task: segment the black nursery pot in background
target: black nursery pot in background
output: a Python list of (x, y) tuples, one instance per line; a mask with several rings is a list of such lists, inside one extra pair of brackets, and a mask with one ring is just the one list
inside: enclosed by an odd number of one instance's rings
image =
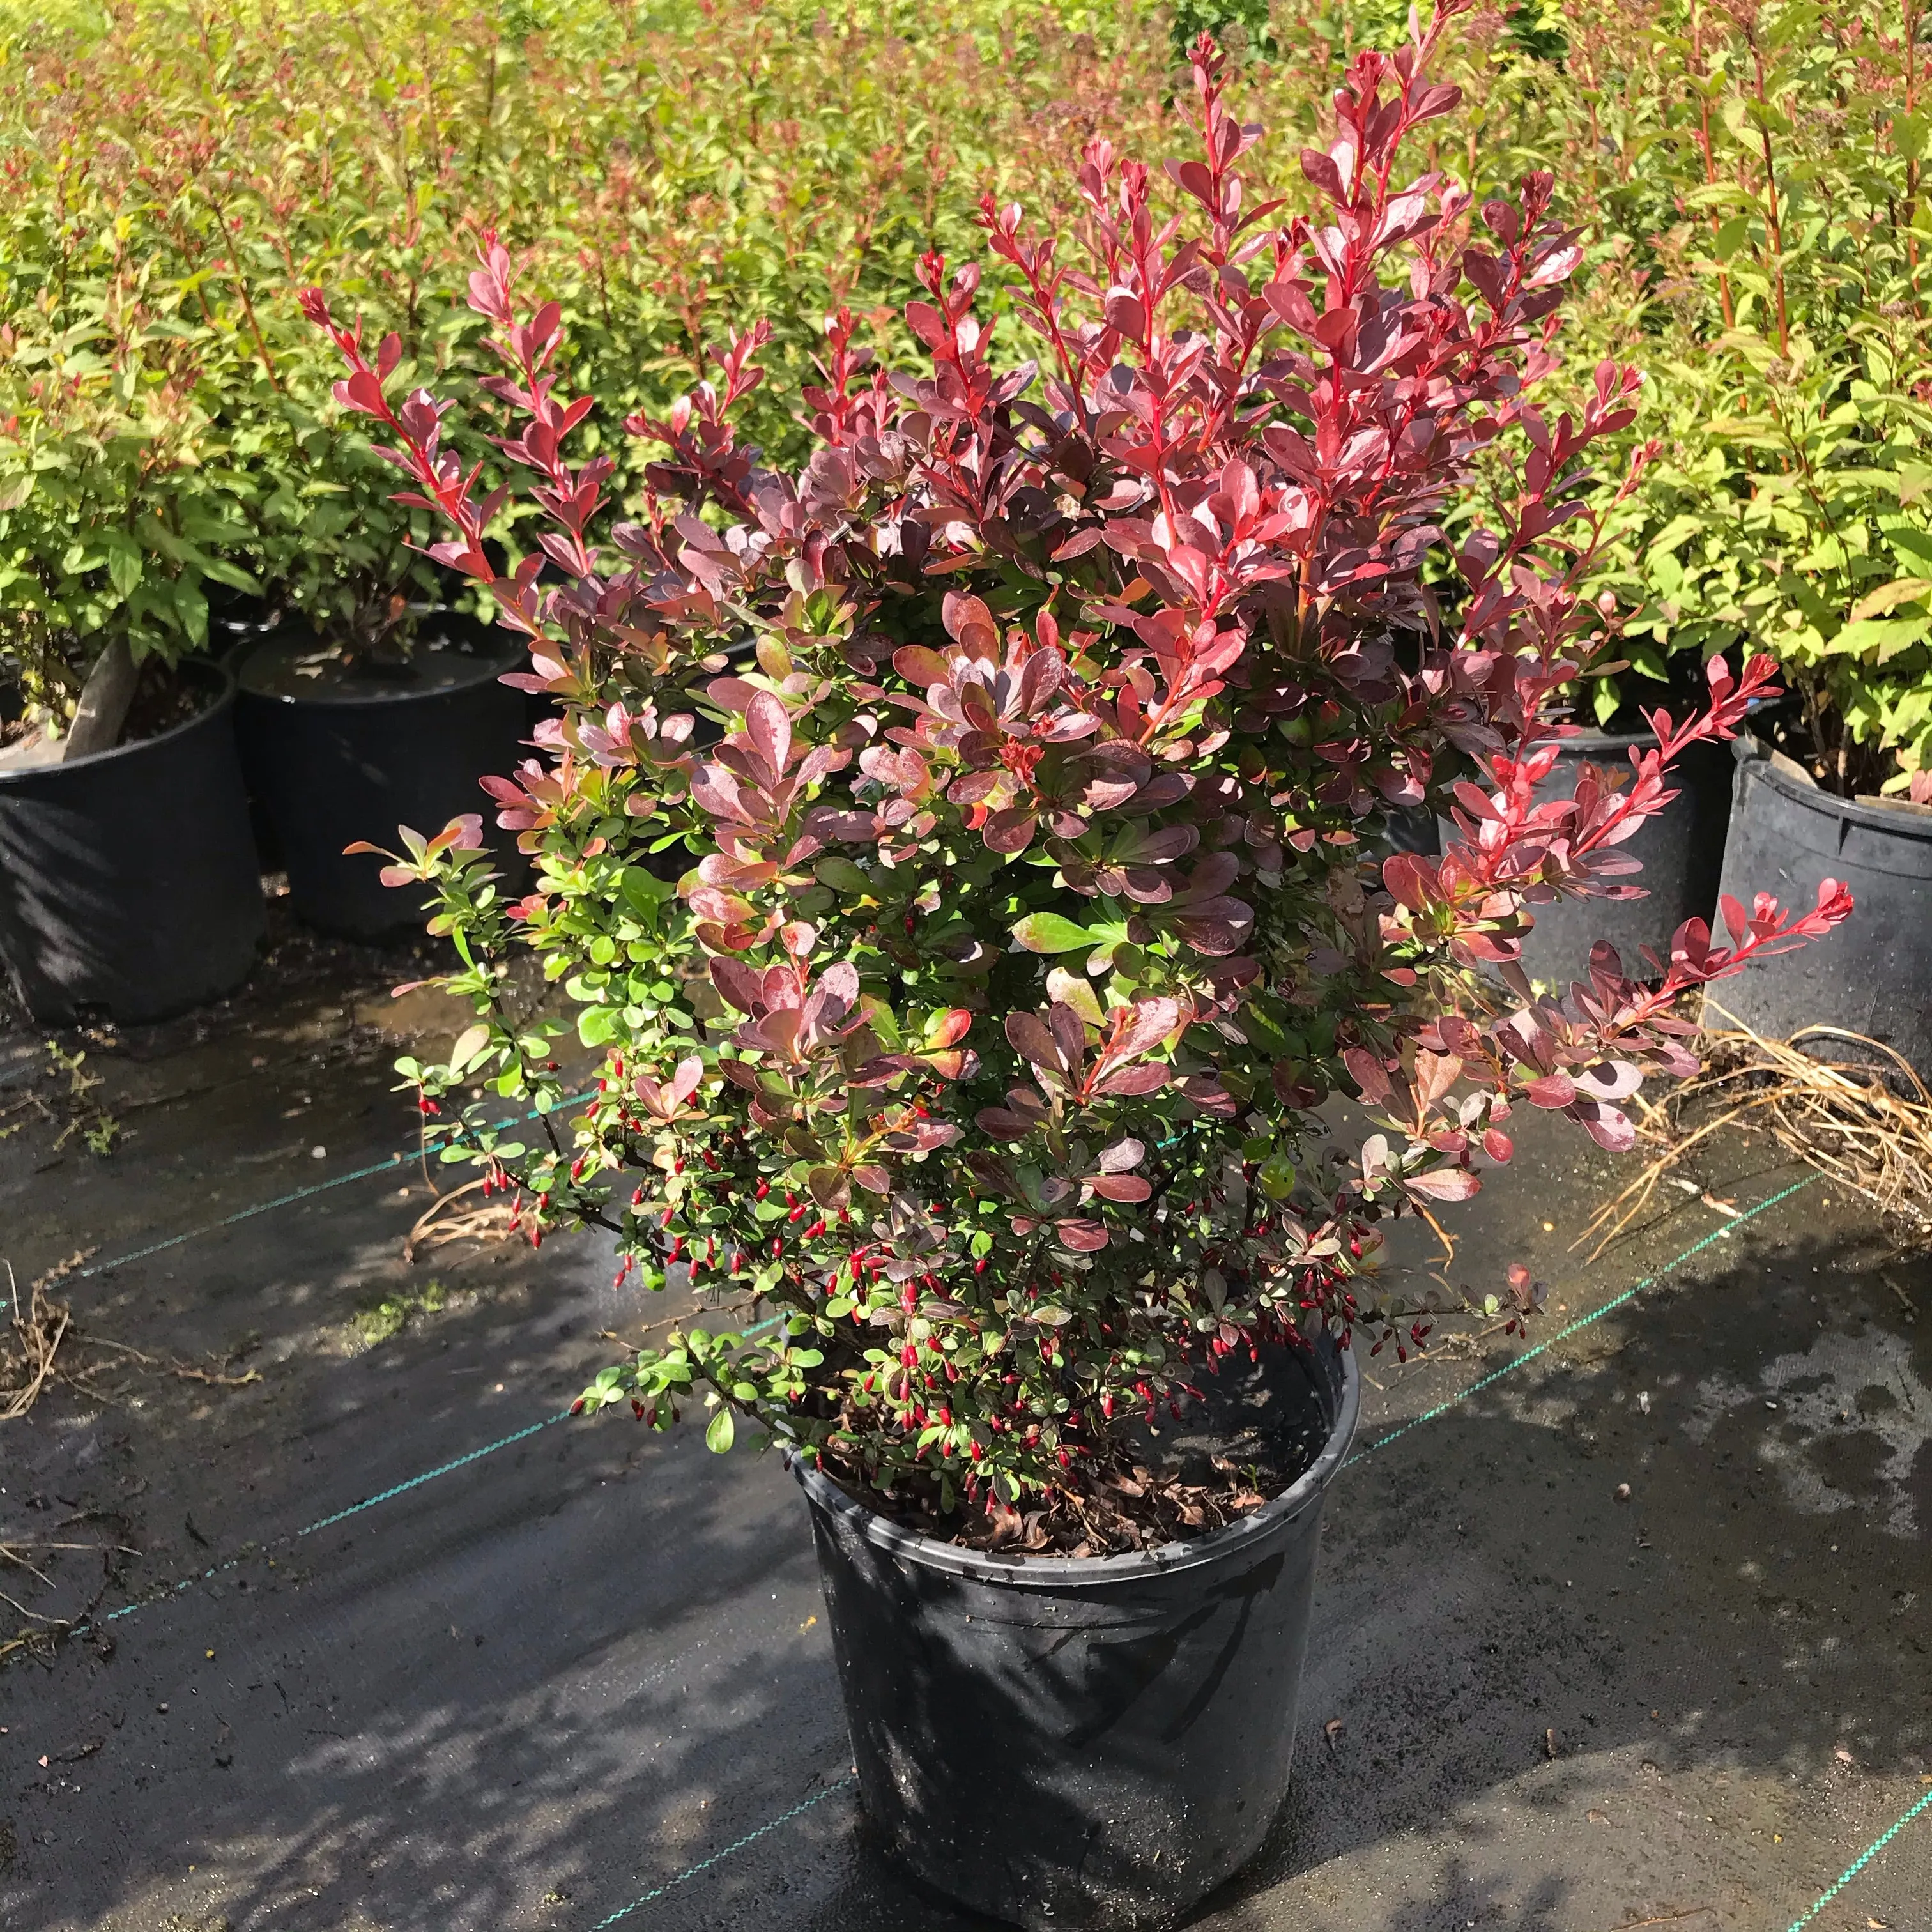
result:
[[(1562, 990), (1586, 976), (1591, 946), (1604, 939), (1616, 948), (1627, 974), (1642, 979), (1650, 974), (1639, 949), (1648, 944), (1667, 964), (1672, 934), (1687, 918), (1711, 919), (1717, 902), (1730, 818), (1732, 759), (1725, 746), (1700, 742), (1688, 747), (1667, 775), (1666, 784), (1677, 794), (1671, 803), (1618, 849), (1641, 862), (1642, 872), (1624, 882), (1642, 888), (1648, 896), (1633, 900), (1574, 899), (1532, 907), (1534, 925), (1522, 948), (1522, 965), (1531, 978)], [(1570, 796), (1586, 761), (1610, 768), (1629, 782), (1629, 751), (1655, 746), (1653, 734), (1583, 734), (1562, 741), (1558, 761), (1537, 794), (1539, 800)], [(1453, 826), (1444, 825), (1444, 839), (1456, 836)]]
[(529, 728), (524, 694), (497, 680), (526, 659), (520, 640), (460, 618), (444, 616), (425, 624), (405, 660), (345, 662), (305, 626), (287, 624), (237, 656), (238, 727), (249, 789), (266, 814), (289, 879), (293, 908), (306, 922), (338, 936), (369, 940), (421, 926), (421, 895), (382, 886), (378, 861), (365, 854), (345, 856), (344, 848), (359, 840), (395, 849), (399, 824), (431, 835), (459, 814), (482, 812), (486, 838), (506, 866), (520, 865), (513, 844), (496, 830), (493, 808), (478, 781), (513, 767)]
[(1755, 738), (1737, 740), (1735, 795), (1722, 888), (1748, 908), (1755, 892), (1772, 892), (1788, 908), (1810, 908), (1821, 878), (1832, 876), (1849, 885), (1856, 904), (1852, 916), (1825, 943), (1770, 957), (1714, 988), (1709, 997), (1728, 1014), (1766, 1037), (1784, 1039), (1814, 1025), (1840, 1028), (1884, 1042), (1902, 1055), (1924, 1077), (1932, 1078), (1932, 814), (1846, 800), (1824, 791), (1778, 766)]
[(1326, 1436), (1316, 1460), (1285, 1492), (1235, 1523), (1198, 1540), (1127, 1556), (1072, 1559), (980, 1552), (905, 1530), (796, 1460), (793, 1471), (806, 1490), (862, 1803), (886, 1853), (921, 1883), (981, 1913), (1037, 1932), (1168, 1924), (1256, 1854), (1286, 1794), (1323, 1498), (1350, 1445), (1359, 1407), (1359, 1377), (1352, 1356), (1325, 1338), (1312, 1352), (1280, 1352), (1280, 1376), (1295, 1378)]
[(206, 701), (192, 718), (153, 737), (68, 762), (0, 774), (0, 948), (19, 995), (37, 1021), (65, 1024), (97, 1012), (123, 1024), (163, 1019), (229, 992), (247, 975), (265, 927), (260, 880), (233, 734), (234, 686), (223, 669), (193, 660), (180, 666), (180, 680)]

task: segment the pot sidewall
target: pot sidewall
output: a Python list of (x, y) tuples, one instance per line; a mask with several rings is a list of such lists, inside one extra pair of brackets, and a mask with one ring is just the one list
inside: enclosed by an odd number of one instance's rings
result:
[(124, 1024), (163, 1019), (229, 992), (248, 974), (265, 928), (264, 908), (233, 732), (233, 682), (219, 665), (190, 659), (180, 671), (213, 692), (212, 700), (192, 718), (154, 737), (64, 763), (0, 775), (0, 948), (16, 993), (37, 1021), (64, 1024), (96, 1010)]
[[(1672, 936), (1686, 919), (1712, 920), (1724, 866), (1731, 806), (1731, 754), (1725, 745), (1700, 742), (1687, 748), (1668, 776), (1676, 796), (1617, 850), (1639, 860), (1644, 870), (1625, 882), (1640, 886), (1646, 896), (1630, 900), (1568, 899), (1531, 908), (1535, 925), (1523, 944), (1521, 963), (1532, 980), (1562, 988), (1586, 976), (1592, 946), (1606, 939), (1617, 950), (1625, 973), (1640, 978), (1650, 973), (1641, 950), (1648, 945), (1667, 964)], [(1536, 794), (1539, 801), (1566, 796), (1574, 790), (1579, 764), (1586, 760), (1628, 775), (1629, 749), (1654, 748), (1653, 734), (1586, 734), (1561, 741), (1558, 762)], [(1453, 824), (1439, 821), (1440, 847), (1459, 838)]]
[(864, 1808), (885, 1852), (922, 1885), (990, 1916), (1033, 1928), (1110, 1928), (1171, 1922), (1257, 1852), (1286, 1795), (1323, 1499), (1348, 1450), (1359, 1407), (1359, 1378), (1352, 1357), (1325, 1340), (1313, 1371), (1331, 1429), (1318, 1462), (1281, 1497), (1212, 1537), (1126, 1558), (1002, 1559), (898, 1529), (796, 1460), (793, 1470), (806, 1490)]
[(1711, 998), (1725, 1012), (1767, 1037), (1786, 1038), (1810, 1026), (1828, 1025), (1870, 1036), (1894, 1048), (1924, 1077), (1932, 1077), (1932, 818), (1845, 800), (1796, 781), (1765, 757), (1746, 754), (1736, 766), (1731, 830), (1721, 890), (1748, 907), (1756, 892), (1771, 892), (1787, 908), (1810, 908), (1822, 878), (1832, 876), (1850, 886), (1856, 906), (1851, 918), (1826, 938), (1762, 961), (1712, 990)]
[(432, 835), (460, 814), (481, 813), (486, 838), (513, 897), (528, 869), (512, 838), (496, 832), (493, 803), (479, 785), (482, 777), (508, 772), (520, 757), (529, 723), (523, 694), (499, 681), (502, 670), (523, 660), (506, 647), (500, 659), (485, 662), (472, 680), (433, 692), (365, 698), (297, 698), (241, 692), (236, 718), (248, 788), (266, 818), (288, 878), (293, 908), (308, 924), (343, 938), (372, 941), (422, 927), (422, 895), (382, 886), (380, 859), (344, 850), (358, 841), (393, 848), (400, 824)]

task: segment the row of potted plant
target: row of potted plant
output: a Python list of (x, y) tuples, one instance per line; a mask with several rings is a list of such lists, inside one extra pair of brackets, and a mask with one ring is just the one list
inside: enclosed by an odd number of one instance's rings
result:
[[(1612, 548), (1611, 590), (1631, 612), (1619, 653), (1629, 668), (1598, 687), (1603, 718), (1678, 663), (1738, 648), (1767, 650), (1790, 694), (1736, 746), (1729, 844), (1709, 841), (1700, 896), (1759, 880), (1786, 890), (1823, 865), (1851, 881), (1864, 909), (1855, 939), (1823, 957), (1792, 956), (1721, 997), (1727, 1012), (1776, 1037), (1820, 1022), (1875, 1036), (1932, 1066), (1932, 938), (1922, 908), (1932, 876), (1932, 509), (1918, 452), (1932, 416), (1932, 315), (1921, 269), (1926, 13), (1918, 0), (1840, 12), (1798, 4), (1730, 5), (1670, 0), (1662, 4), (1564, 11), (1569, 76), (1576, 94), (1563, 154), (1570, 209), (1591, 237), (1593, 273), (1582, 339), (1610, 355), (1641, 354), (1654, 376), (1655, 403), (1634, 430), (1658, 446)], [(1713, 824), (1721, 818), (1721, 770), (1708, 774)]]
[[(541, 34), (455, 4), (405, 18), (338, 0), (278, 10), (272, 31), (230, 10), (156, 0), (83, 29), (20, 28), (0, 75), (0, 143), (10, 196), (0, 270), (0, 952), (36, 1014), (151, 1018), (223, 992), (244, 972), (262, 927), (256, 861), (286, 866), (296, 910), (329, 930), (367, 937), (398, 916), (367, 865), (344, 863), (346, 843), (442, 818), (475, 798), (477, 776), (508, 765), (537, 706), (488, 681), (509, 662), (460, 610), (474, 596), (421, 555), (428, 520), (390, 501), (387, 472), (328, 398), (330, 370), (291, 291), (324, 277), (398, 328), (403, 378), (470, 363), (466, 221), (519, 218), (576, 325), (579, 369), (615, 416), (660, 410), (697, 374), (710, 315), (777, 304), (784, 320), (770, 352), (797, 362), (806, 315), (832, 293), (868, 302), (906, 282), (918, 242), (964, 236), (974, 178), (989, 157), (1017, 178), (1078, 140), (1039, 110), (1166, 115), (1146, 50), (1163, 32), (1125, 8), (1106, 46), (1075, 41), (1047, 19), (1008, 26), (1006, 51), (1045, 50), (1051, 78), (1033, 92), (974, 85), (1000, 47), (995, 8), (947, 28), (890, 6), (832, 30), (810, 9), (734, 10), (704, 27), (637, 10), (556, 7)], [(234, 712), (261, 850), (250, 856), (218, 657), (239, 680)], [(822, 44), (832, 31), (867, 37), (865, 58), (826, 64)], [(938, 149), (908, 140), (908, 115), (946, 127)], [(777, 409), (758, 428), (778, 446), (799, 433)]]
[[(700, 34), (643, 14), (556, 7), (536, 36), (454, 10), (433, 31), (349, 0), (320, 0), (278, 18), (275, 38), (154, 0), (89, 42), (55, 36), (25, 46), (4, 117), (20, 144), (9, 292), (40, 342), (146, 302), (200, 366), (227, 451), (250, 466), (239, 495), (280, 596), (342, 620), (381, 613), (404, 563), (403, 530), (358, 448), (327, 433), (320, 375), (285, 290), (311, 279), (350, 290), (426, 370), (468, 360), (466, 326), (448, 319), (466, 269), (466, 220), (486, 220), (544, 272), (573, 328), (574, 376), (613, 416), (660, 407), (698, 368), (713, 322), (772, 322), (774, 364), (795, 379), (807, 345), (794, 316), (849, 301), (880, 352), (904, 346), (893, 319), (920, 246), (957, 249), (981, 187), (1048, 206), (1082, 128), (1120, 140), (1160, 128), (1167, 112), (1168, 44), (1145, 10), (1077, 10), (1087, 35), (993, 4), (933, 24), (883, 0), (832, 24), (813, 8), (714, 9)], [(1455, 64), (1470, 94), (1450, 140), (1479, 200), (1525, 151), (1553, 167), (1598, 272), (1571, 331), (1592, 357), (1636, 350), (1672, 376), (1664, 399), (1627, 434), (1664, 443), (1611, 551), (1639, 615), (1627, 638), (1630, 672), (1597, 683), (1600, 724), (1670, 659), (1751, 640), (1773, 651), (1801, 698), (1791, 749), (1842, 796), (1902, 792), (1932, 735), (1932, 661), (1922, 578), (1932, 532), (1910, 454), (1924, 411), (1925, 310), (1916, 285), (1918, 5), (1820, 18), (1804, 4), (1753, 5), (1741, 32), (1706, 0), (1613, 10), (1556, 8), (1479, 22)], [(1312, 134), (1351, 36), (1401, 35), (1404, 10), (1306, 4), (1252, 12), (1244, 100)], [(791, 448), (797, 426), (754, 398), (747, 434), (775, 454)], [(897, 121), (914, 102), (937, 139), (916, 149)], [(620, 440), (608, 445), (628, 496), (644, 482)], [(996, 58), (1007, 84), (980, 85)]]
[[(839, 312), (798, 398), (814, 443), (796, 464), (762, 460), (734, 422), (765, 384), (761, 329), (720, 345), (718, 382), (644, 422), (656, 497), (630, 517), (567, 370), (560, 308), (523, 300), (510, 251), (486, 232), (468, 298), (490, 326), (499, 445), (544, 529), (542, 554), (509, 561), (492, 538), (500, 506), (449, 443), (450, 403), (384, 379), (395, 357), (311, 290), (304, 305), (345, 360), (343, 404), (368, 420), (447, 534), (434, 554), (484, 588), (560, 713), (551, 743), (490, 788), (536, 879), (509, 898), (470, 814), (390, 855), (385, 876), (425, 900), (460, 958), (443, 983), (478, 1012), (448, 1061), (400, 1071), (528, 1229), (594, 1226), (647, 1291), (686, 1281), (715, 1312), (599, 1374), (578, 1406), (780, 1446), (809, 1507), (864, 1804), (890, 1855), (970, 1909), (1030, 1928), (1169, 1923), (1256, 1852), (1284, 1796), (1321, 1508), (1355, 1424), (1358, 1352), (1424, 1340), (1430, 1309), (1380, 1272), (1388, 1222), (1470, 1198), (1525, 1106), (1561, 1112), (1608, 1148), (1634, 1143), (1626, 1103), (1647, 1076), (1694, 1069), (1680, 998), (1838, 926), (1851, 898), (1826, 874), (1798, 902), (1725, 900), (1723, 940), (1694, 919), (1647, 963), (1594, 946), (1562, 998), (1536, 996), (1520, 958), (1543, 908), (1612, 902), (1684, 758), (1730, 739), (1772, 686), (1769, 659), (1710, 660), (1702, 699), (1609, 787), (1586, 769), (1552, 799), (1565, 694), (1618, 650), (1616, 604), (1594, 594), (1608, 530), (1588, 472), (1635, 413), (1637, 371), (1600, 364), (1576, 413), (1545, 409), (1551, 322), (1582, 256), (1542, 173), (1478, 208), (1452, 179), (1401, 166), (1457, 104), (1426, 72), (1459, 0), (1397, 53), (1354, 61), (1327, 141), (1302, 156), (1304, 213), (1249, 178), (1261, 131), (1230, 111), (1222, 58), (1204, 36), (1191, 58), (1192, 152), (1166, 166), (1180, 212), (1164, 212), (1149, 163), (1090, 142), (1064, 227), (987, 198), (979, 260), (926, 254), (906, 317), (918, 361), (882, 367)], [(515, 1004), (524, 952), (565, 987), (602, 1064), (588, 1106), (566, 1105), (544, 1021)], [(1445, 813), (1441, 853), (1371, 856), (1392, 809)], [(1028, 334), (1022, 359), (995, 356), (983, 267)], [(477, 1087), (535, 1106), (536, 1132), (491, 1126)], [(1506, 1283), (1512, 1328), (1533, 1316), (1542, 1291), (1520, 1267)], [(1337, 1095), (1374, 1117), (1359, 1144), (1331, 1131)], [(1608, 493), (1628, 503), (1652, 452), (1641, 449)]]
[[(909, 279), (916, 237), (956, 248), (976, 183), (993, 172), (1053, 210), (1065, 200), (1048, 170), (1085, 126), (1154, 132), (1170, 117), (1160, 28), (1128, 9), (1095, 40), (970, 10), (937, 31), (888, 6), (829, 26), (790, 8), (718, 13), (694, 56), (688, 26), (562, 8), (531, 38), (463, 16), (433, 35), (324, 0), (290, 14), (274, 47), (235, 20), (142, 6), (92, 40), (43, 36), (0, 82), (13, 130), (0, 443), (0, 704), (63, 731), (88, 680), (209, 649), (208, 598), (252, 584), (340, 646), (351, 679), (398, 656), (420, 608), (443, 600), (423, 514), (388, 502), (380, 466), (342, 422), (288, 288), (326, 278), (398, 334), (400, 380), (474, 365), (473, 326), (448, 298), (463, 284), (465, 220), (537, 207), (515, 232), (573, 331), (572, 376), (610, 416), (661, 414), (680, 378), (704, 373), (706, 318), (774, 311), (770, 356), (790, 386), (805, 350), (799, 315), (849, 292), (874, 351), (897, 353), (908, 338), (880, 297)], [(1730, 39), (1693, 0), (1476, 25), (1452, 62), (1468, 93), (1444, 140), (1480, 198), (1509, 152), (1550, 154), (1594, 272), (1571, 329), (1584, 362), (1640, 350), (1668, 372), (1663, 400), (1620, 434), (1660, 445), (1605, 547), (1608, 581), (1633, 612), (1622, 656), (1577, 695), (1610, 735), (1564, 753), (1623, 761), (1652, 697), (1694, 686), (1704, 655), (1770, 647), (1796, 696), (1756, 724), (1789, 758), (1738, 771), (1738, 808), (1779, 829), (1746, 834), (1743, 851), (1847, 850), (1874, 910), (1864, 957), (1764, 975), (1746, 1016), (1775, 1032), (1822, 1018), (1886, 1034), (1916, 1058), (1931, 1057), (1932, 958), (1910, 910), (1932, 863), (1932, 822), (1907, 809), (1932, 722), (1929, 503), (1915, 482), (1924, 333), (1914, 255), (1916, 12), (1801, 33), (1803, 9), (1762, 8)], [(1612, 933), (1628, 950), (1714, 906), (1731, 772), (1712, 749), (1692, 758), (1667, 820), (1646, 832), (1652, 898), (1613, 910)], [(1254, 58), (1230, 86), (1307, 129), (1348, 41), (1396, 18), (1311, 3), (1248, 22)], [(368, 930), (374, 890), (320, 847), (336, 823), (284, 805), (298, 902), (341, 930)], [(200, 841), (236, 909), (214, 982), (246, 959), (247, 884), (233, 837)], [(402, 773), (367, 743), (335, 767), (383, 776), (356, 834), (392, 823)], [(924, 101), (944, 139), (920, 155), (883, 138), (904, 98)], [(801, 432), (762, 392), (746, 400), (752, 442), (781, 454)], [(652, 488), (625, 438), (606, 436), (615, 490), (641, 505)], [(877, 208), (866, 230), (784, 226), (789, 207)], [(864, 40), (826, 100), (817, 41), (832, 31)], [(1581, 934), (1559, 910), (1528, 962), (1548, 977)], [(974, 82), (1000, 54), (1027, 76), (1018, 93)], [(257, 758), (259, 783), (288, 790), (300, 759)], [(682, 130), (674, 153), (649, 132), (669, 114)]]

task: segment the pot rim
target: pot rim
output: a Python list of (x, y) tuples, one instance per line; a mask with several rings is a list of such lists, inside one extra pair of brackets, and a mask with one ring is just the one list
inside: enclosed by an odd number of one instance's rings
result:
[(1553, 741), (1559, 756), (1575, 753), (1595, 754), (1624, 751), (1634, 747), (1653, 748), (1659, 742), (1654, 733), (1647, 728), (1632, 732), (1613, 734), (1582, 729)]
[(78, 774), (99, 768), (108, 761), (140, 754), (164, 746), (204, 725), (232, 706), (237, 688), (227, 667), (218, 658), (190, 656), (178, 662), (176, 673), (190, 677), (212, 680), (214, 686), (212, 698), (190, 717), (153, 736), (83, 755), (79, 759), (0, 772), (0, 790), (33, 781), (45, 782), (64, 774)]
[(255, 704), (322, 710), (368, 710), (444, 699), (501, 679), (503, 674), (528, 662), (528, 642), (493, 626), (479, 626), (479, 644), (475, 653), (474, 675), (428, 690), (394, 688), (386, 691), (282, 693), (254, 690), (242, 682), (242, 674), (252, 657), (277, 642), (285, 624), (254, 638), (242, 640), (231, 648), (230, 664), (238, 694)]
[[(1598, 755), (1637, 748), (1654, 748), (1659, 742), (1654, 731), (1646, 729), (1637, 731), (1613, 734), (1583, 730), (1554, 742), (1560, 756), (1580, 753), (1587, 755)], [(1725, 741), (1715, 741), (1718, 748), (1722, 748)]]
[(1800, 783), (1774, 764), (1766, 748), (1748, 752), (1740, 760), (1748, 776), (1769, 786), (1781, 800), (1814, 812), (1822, 818), (1848, 821), (1872, 832), (1920, 844), (1932, 844), (1932, 819), (1922, 819), (1916, 813), (1862, 804), (1826, 790), (1821, 787)]
[(1320, 1498), (1348, 1456), (1359, 1420), (1361, 1378), (1353, 1350), (1335, 1346), (1342, 1373), (1335, 1418), (1318, 1458), (1286, 1490), (1243, 1518), (1199, 1539), (1169, 1543), (1150, 1550), (1102, 1557), (1070, 1558), (1023, 1554), (1007, 1556), (974, 1550), (905, 1528), (868, 1507), (791, 1449), (784, 1450), (785, 1461), (813, 1506), (842, 1517), (872, 1544), (899, 1558), (983, 1583), (1045, 1591), (1143, 1581), (1218, 1562), (1264, 1539)]

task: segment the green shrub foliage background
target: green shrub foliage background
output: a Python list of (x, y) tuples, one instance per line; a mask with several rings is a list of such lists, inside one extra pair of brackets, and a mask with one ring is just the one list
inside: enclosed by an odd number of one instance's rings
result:
[[(728, 328), (770, 318), (774, 374), (746, 430), (775, 457), (802, 446), (781, 398), (796, 393), (820, 314), (849, 304), (892, 352), (921, 250), (964, 254), (982, 189), (1055, 214), (1071, 158), (1092, 134), (1156, 148), (1169, 123), (1178, 46), (1204, 26), (1228, 40), (1245, 110), (1269, 126), (1268, 173), (1291, 172), (1353, 50), (1394, 43), (1407, 11), (1390, 0), (1184, 0), (1171, 10), (1105, 0), (845, 0), (406, 2), (230, 0), (24, 7), (0, 10), (0, 158), (8, 191), (0, 262), (0, 650), (56, 705), (116, 628), (167, 654), (202, 644), (210, 593), (253, 586), (334, 623), (371, 621), (395, 594), (436, 594), (382, 467), (328, 399), (333, 373), (295, 309), (298, 288), (321, 284), (402, 340), (424, 380), (476, 367), (476, 321), (461, 304), (476, 224), (496, 226), (564, 304), (578, 386), (608, 425), (688, 389)], [(1590, 251), (1565, 360), (1630, 356), (1652, 371), (1652, 394), (1631, 435), (1661, 446), (1616, 545), (1613, 587), (1636, 612), (1629, 669), (1604, 676), (1586, 700), (1608, 718), (1682, 652), (1767, 647), (1802, 698), (1826, 781), (1846, 791), (1899, 788), (1932, 760), (1932, 464), (1923, 447), (1928, 403), (1924, 22), (1918, 4), (1534, 0), (1474, 21), (1450, 71), (1466, 97), (1432, 157), (1486, 195), (1547, 166)], [(642, 492), (641, 451), (617, 437), (620, 488)]]

